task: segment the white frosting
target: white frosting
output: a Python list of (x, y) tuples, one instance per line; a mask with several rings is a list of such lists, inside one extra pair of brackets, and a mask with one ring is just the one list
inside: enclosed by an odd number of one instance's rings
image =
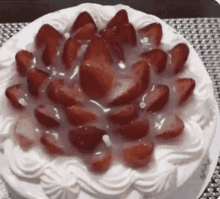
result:
[[(2, 84), (0, 91), (1, 113), (0, 121), (3, 129), (0, 132), (0, 148), (3, 143), (4, 152), (8, 165), (15, 175), (27, 179), (36, 179), (40, 180), (40, 184), (45, 194), (45, 198), (49, 197), (53, 199), (63, 198), (76, 198), (80, 192), (85, 191), (92, 197), (115, 197), (121, 194), (127, 193), (129, 189), (134, 188), (142, 194), (146, 194), (149, 198), (151, 197), (164, 198), (166, 195), (180, 186), (187, 180), (200, 163), (207, 150), (215, 132), (218, 108), (213, 94), (212, 83), (203, 64), (190, 44), (161, 20), (156, 17), (134, 10), (127, 6), (120, 5), (114, 6), (103, 6), (95, 4), (83, 4), (76, 7), (63, 10), (44, 16), (35, 21), (26, 27), (7, 42), (0, 51), (0, 57), (1, 75), (0, 80)], [(39, 148), (34, 148), (27, 152), (23, 151), (10, 140), (9, 136), (16, 117), (11, 114), (5, 114), (9, 108), (4, 92), (11, 78), (15, 73), (15, 62), (14, 57), (16, 52), (21, 49), (26, 49), (30, 51), (33, 49), (33, 39), (39, 28), (45, 23), (49, 23), (63, 33), (71, 26), (80, 12), (84, 11), (88, 11), (91, 15), (99, 28), (103, 28), (105, 25), (115, 14), (119, 9), (127, 9), (129, 20), (136, 28), (140, 28), (155, 21), (161, 23), (164, 34), (161, 42), (165, 44), (170, 44), (170, 49), (175, 45), (181, 41), (187, 43), (190, 49), (190, 54), (186, 64), (188, 68), (180, 77), (190, 77), (194, 78), (196, 82), (195, 95), (195, 100), (185, 111), (182, 116), (185, 126), (184, 134), (181, 142), (173, 141), (172, 145), (166, 144), (156, 144), (154, 154), (154, 162), (149, 169), (142, 171), (133, 170), (122, 165), (114, 165), (104, 174), (100, 176), (96, 176), (90, 173), (85, 166), (77, 158), (58, 157), (52, 160), (47, 156)], [(10, 180), (6, 178), (22, 196), (27, 196), (27, 194), (19, 191), (19, 184), (15, 186)]]

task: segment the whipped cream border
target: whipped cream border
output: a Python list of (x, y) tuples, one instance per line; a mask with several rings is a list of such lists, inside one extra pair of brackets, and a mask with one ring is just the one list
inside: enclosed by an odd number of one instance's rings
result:
[[(65, 159), (59, 157), (52, 160), (37, 149), (27, 153), (43, 156), (43, 158), (30, 160), (28, 165), (21, 157), (26, 157), (30, 156), (18, 148), (18, 146), (14, 146), (12, 141), (7, 138), (16, 119), (10, 112), (7, 116), (2, 108), (0, 120), (3, 123), (0, 135), (0, 149), (3, 149), (11, 172), (10, 176), (14, 176), (20, 182), (24, 177), (28, 180), (35, 178), (41, 181), (36, 187), (51, 198), (66, 198), (81, 197), (81, 190), (84, 190), (92, 195), (101, 197), (116, 196), (120, 194), (124, 194), (131, 186), (142, 194), (147, 194), (148, 197), (159, 197), (167, 195), (171, 191), (180, 186), (188, 179), (196, 168), (197, 168), (209, 147), (215, 132), (217, 116), (218, 116), (218, 107), (213, 93), (212, 82), (202, 62), (193, 48), (187, 41), (174, 30), (157, 17), (141, 12), (120, 4), (115, 6), (105, 6), (87, 3), (71, 8), (69, 8), (48, 14), (36, 20), (24, 28), (5, 43), (0, 52), (0, 65), (1, 71), (0, 76), (2, 87), (0, 94), (1, 105), (7, 109), (7, 100), (4, 94), (5, 90), (10, 83), (10, 79), (16, 74), (14, 57), (16, 52), (21, 49), (32, 51), (34, 47), (33, 40), (40, 27), (45, 23), (49, 23), (62, 33), (69, 29), (77, 16), (83, 11), (88, 11), (91, 15), (99, 28), (103, 28), (108, 21), (121, 9), (126, 9), (129, 17), (129, 21), (138, 29), (147, 25), (153, 22), (158, 22), (162, 24), (163, 32), (169, 32), (163, 35), (161, 43), (170, 43), (172, 47), (181, 41), (187, 43), (190, 49), (190, 54), (186, 64), (189, 68), (180, 77), (193, 77), (196, 81), (195, 98), (197, 102), (190, 104), (182, 116), (185, 124), (185, 138), (190, 144), (171, 147), (164, 145), (155, 149), (156, 169), (151, 168), (145, 172), (139, 172), (126, 167), (122, 165), (113, 165), (108, 172), (99, 178), (89, 174), (85, 166), (75, 159)], [(9, 175), (5, 175), (5, 179), (21, 194), (30, 198), (31, 193), (25, 193), (19, 190), (20, 186), (10, 183)], [(204, 109), (210, 112), (204, 114)], [(33, 168), (29, 168), (31, 164)], [(195, 131), (195, 134), (190, 133)]]

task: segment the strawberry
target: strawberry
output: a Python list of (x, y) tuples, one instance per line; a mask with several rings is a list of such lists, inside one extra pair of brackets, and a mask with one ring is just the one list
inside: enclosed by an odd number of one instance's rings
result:
[(73, 33), (77, 30), (82, 27), (86, 24), (92, 23), (94, 26), (96, 31), (97, 29), (96, 25), (93, 19), (88, 12), (83, 12), (79, 14), (74, 23), (71, 29), (71, 33)]
[(115, 133), (121, 136), (125, 139), (130, 140), (135, 140), (140, 139), (146, 135), (149, 131), (149, 123), (147, 119), (137, 119), (135, 120), (134, 120), (130, 123), (120, 127), (115, 131)]
[(111, 109), (107, 116), (108, 119), (112, 122), (118, 124), (124, 125), (130, 122), (134, 119), (137, 118), (138, 114), (137, 109), (133, 106), (135, 105), (124, 105), (124, 106), (117, 108), (115, 108)]
[[(132, 66), (132, 82), (129, 86), (128, 84), (127, 86), (128, 79), (123, 79), (119, 80), (119, 85), (120, 91), (118, 93), (118, 87), (116, 87), (116, 92), (117, 90), (116, 96), (113, 97), (108, 105), (108, 106), (112, 106), (126, 104), (130, 103), (133, 100), (142, 94), (146, 89), (149, 83), (149, 66), (146, 61), (139, 61)], [(127, 87), (123, 88), (120, 84), (121, 84), (127, 85), (126, 86)], [(125, 90), (120, 90), (122, 89), (123, 89)], [(113, 92), (114, 94), (114, 89)]]
[(129, 23), (128, 15), (127, 14), (126, 10), (122, 9), (123, 10), (118, 11), (115, 15), (110, 21), (107, 25), (107, 29), (112, 29), (112, 28), (121, 26), (125, 24)]
[(170, 50), (171, 60), (171, 67), (174, 74), (176, 74), (182, 71), (184, 67), (184, 65), (188, 57), (189, 53), (189, 49), (187, 45), (183, 43), (180, 43), (173, 47), (171, 51)]
[(182, 79), (177, 79), (176, 82), (177, 101), (178, 106), (179, 105), (183, 105), (182, 104), (187, 101), (192, 94), (195, 88), (196, 84), (195, 80), (191, 78), (180, 78)]
[(54, 102), (58, 102), (57, 95), (58, 97), (58, 92), (60, 91), (64, 84), (64, 80), (58, 79), (60, 80), (55, 80), (49, 83), (47, 89), (47, 95), (50, 100)]
[(121, 153), (122, 157), (122, 160), (124, 163), (126, 165), (133, 168), (139, 168), (147, 166), (151, 159), (154, 149), (154, 143), (151, 141), (140, 141), (136, 143), (131, 145), (132, 146), (123, 149)]
[(80, 107), (76, 106), (70, 106), (72, 107), (68, 107), (66, 111), (66, 115), (68, 119), (68, 120), (71, 124), (79, 126), (87, 123), (90, 122), (97, 120), (97, 115), (91, 112), (85, 108)]
[(161, 40), (162, 36), (162, 28), (161, 24), (157, 23), (153, 23), (149, 25), (144, 27), (144, 28), (138, 30), (138, 34), (139, 33), (141, 37), (147, 37), (149, 40), (149, 42), (157, 46), (160, 45)]
[(107, 95), (112, 88), (115, 80), (115, 75), (112, 69), (111, 62), (111, 58), (105, 42), (101, 36), (95, 36), (91, 41), (84, 56), (84, 59), (79, 71), (80, 77), (80, 82), (82, 90), (91, 98), (94, 99), (98, 99), (103, 97)]
[(170, 115), (165, 118), (165, 121), (163, 118), (161, 122), (162, 124), (159, 129), (156, 129), (156, 137), (159, 138), (167, 140), (169, 140), (178, 136), (183, 133), (184, 125), (183, 121), (177, 116), (175, 115)]
[(7, 88), (5, 92), (6, 97), (8, 98), (14, 108), (19, 109), (24, 109), (26, 105), (27, 102), (25, 101), (24, 97), (24, 93), (22, 89), (21, 88), (21, 84), (16, 84), (18, 85), (14, 85)]
[(147, 111), (152, 112), (156, 112), (162, 110), (165, 105), (167, 104), (169, 96), (169, 90), (168, 86), (164, 85), (157, 85), (155, 88), (149, 95), (146, 99), (146, 107)]
[(25, 76), (27, 71), (31, 68), (33, 64), (33, 60), (34, 58), (33, 53), (29, 52), (25, 50), (21, 50), (17, 52), (15, 58), (18, 72), (19, 72), (21, 76)]
[(107, 171), (110, 167), (112, 163), (113, 155), (111, 152), (103, 152), (101, 153), (100, 153), (93, 155), (90, 161), (89, 168), (90, 171), (98, 173), (102, 173)]
[(102, 141), (102, 136), (107, 133), (105, 131), (100, 129), (93, 126), (82, 126), (84, 127), (79, 127), (78, 129), (70, 131), (69, 134), (69, 139), (73, 146), (75, 146), (80, 152), (89, 153), (93, 151)]
[(62, 56), (62, 60), (64, 64), (66, 69), (69, 70), (71, 70), (74, 66), (73, 64), (75, 59), (77, 56), (77, 54), (81, 46), (81, 45), (80, 41), (79, 41), (73, 37), (72, 37), (68, 39), (65, 44), (63, 50)]
[(45, 134), (41, 137), (40, 141), (41, 143), (45, 148), (48, 153), (54, 155), (62, 155), (66, 153), (66, 149), (64, 145), (58, 140), (57, 140), (54, 135), (53, 137), (51, 134)]
[(86, 24), (77, 30), (74, 36), (75, 39), (81, 40), (85, 40), (92, 39), (94, 35), (96, 32), (96, 28), (94, 24), (92, 23), (88, 23)]
[(35, 116), (38, 122), (42, 125), (47, 128), (57, 128), (61, 125), (60, 124), (56, 115), (57, 115), (56, 111), (54, 110), (52, 106), (48, 105), (45, 106), (41, 105), (37, 107), (34, 111)]
[(144, 53), (143, 54), (142, 52), (141, 57), (145, 59), (152, 68), (153, 66), (153, 68), (156, 73), (160, 73), (164, 71), (166, 65), (167, 59), (167, 54), (163, 51), (159, 49), (155, 49), (148, 52)]

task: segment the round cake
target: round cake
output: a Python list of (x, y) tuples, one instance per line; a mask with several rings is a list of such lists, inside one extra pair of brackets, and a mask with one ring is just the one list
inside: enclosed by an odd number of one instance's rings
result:
[(218, 113), (218, 107), (213, 93), (212, 82), (202, 62), (190, 43), (159, 18), (133, 9), (124, 5), (108, 6), (86, 3), (75, 7), (51, 13), (40, 18), (28, 25), (6, 42), (0, 51), (1, 80), (1, 115), (0, 119), (2, 126), (0, 137), (0, 145), (4, 158), (5, 163), (1, 173), (3, 177), (12, 188), (23, 197), (28, 198), (56, 199), (93, 198), (165, 198), (186, 182), (200, 164), (210, 145), (215, 132)]

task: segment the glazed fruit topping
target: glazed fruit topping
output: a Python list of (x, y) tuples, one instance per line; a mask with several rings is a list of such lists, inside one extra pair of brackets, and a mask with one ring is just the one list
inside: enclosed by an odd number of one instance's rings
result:
[(94, 24), (92, 23), (88, 23), (86, 24), (77, 30), (74, 36), (75, 39), (81, 40), (85, 40), (92, 39), (96, 32), (96, 28)]
[(138, 168), (145, 167), (150, 162), (154, 148), (154, 143), (151, 141), (140, 141), (136, 143), (135, 143), (129, 147), (123, 149), (122, 152), (122, 161), (128, 166), (134, 168)]

